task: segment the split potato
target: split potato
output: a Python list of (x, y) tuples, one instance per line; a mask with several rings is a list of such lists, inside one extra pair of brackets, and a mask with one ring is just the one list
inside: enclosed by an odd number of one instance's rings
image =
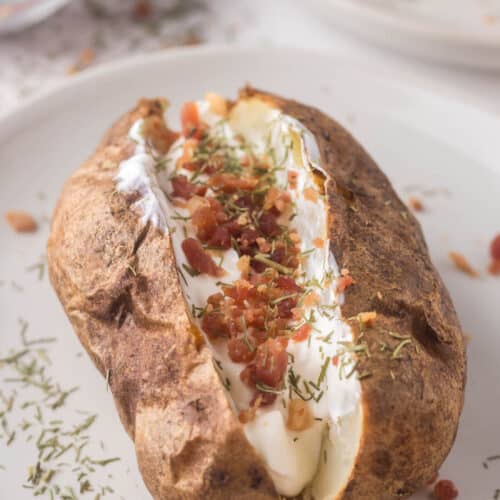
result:
[(246, 87), (232, 103), (213, 93), (182, 107), (180, 134), (168, 128), (163, 117), (168, 103), (164, 99), (142, 100), (110, 129), (95, 152), (67, 181), (53, 216), (48, 251), (50, 279), (79, 338), (98, 369), (107, 377), (122, 423), (135, 444), (139, 467), (149, 490), (155, 499), (276, 499), (281, 497), (311, 499), (394, 499), (408, 497), (435, 475), (453, 444), (463, 403), (466, 363), (462, 333), (450, 297), (431, 262), (419, 224), (403, 204), (378, 166), (347, 131), (316, 108)]

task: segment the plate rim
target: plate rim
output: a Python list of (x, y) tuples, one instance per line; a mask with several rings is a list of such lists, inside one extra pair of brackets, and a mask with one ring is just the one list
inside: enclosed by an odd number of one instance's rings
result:
[[(500, 115), (488, 110), (443, 84), (422, 79), (416, 75), (402, 74), (386, 68), (367, 67), (359, 61), (339, 56), (331, 50), (323, 48), (265, 47), (244, 47), (212, 44), (193, 47), (180, 47), (120, 58), (98, 65), (78, 74), (50, 85), (39, 93), (29, 97), (0, 117), (0, 141), (9, 139), (19, 131), (19, 124), (36, 119), (44, 115), (51, 106), (56, 107), (61, 98), (69, 101), (77, 95), (79, 87), (85, 87), (90, 84), (98, 85), (100, 81), (119, 73), (159, 64), (170, 64), (177, 60), (185, 61), (202, 57), (229, 57), (278, 58), (284, 56), (295, 59), (300, 58), (312, 58), (321, 59), (335, 65), (339, 72), (345, 71), (352, 75), (357, 75), (403, 95), (423, 100), (430, 107), (434, 104), (450, 109), (476, 123), (483, 124), (485, 133), (479, 134), (470, 134), (469, 148), (481, 152), (473, 156), (485, 157), (485, 151), (491, 152), (492, 156), (500, 156), (500, 143), (495, 147), (491, 140), (495, 130), (500, 130)], [(491, 161), (486, 161), (488, 167), (500, 172), (500, 165)]]
[(277, 56), (286, 53), (303, 57), (311, 56), (331, 59), (344, 68), (367, 75), (372, 79), (407, 93), (416, 92), (428, 98), (444, 101), (448, 104), (467, 108), (468, 111), (500, 122), (500, 115), (474, 102), (465, 95), (460, 96), (454, 89), (436, 81), (426, 81), (416, 76), (405, 73), (404, 76), (394, 70), (378, 68), (376, 74), (365, 67), (361, 62), (342, 57), (327, 48), (275, 47), (254, 47), (232, 46), (225, 44), (208, 44), (195, 47), (178, 47), (130, 56), (121, 57), (89, 68), (82, 72), (52, 84), (38, 93), (28, 97), (0, 116), (0, 135), (10, 121), (17, 119), (31, 108), (56, 97), (60, 93), (74, 90), (92, 80), (102, 78), (113, 73), (142, 65), (147, 65), (174, 60), (178, 58), (221, 55), (246, 55)]

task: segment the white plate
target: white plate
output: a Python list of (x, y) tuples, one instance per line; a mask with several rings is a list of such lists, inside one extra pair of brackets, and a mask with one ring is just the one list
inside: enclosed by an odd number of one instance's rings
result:
[[(500, 488), (500, 463), (490, 462), (488, 470), (481, 466), (486, 457), (499, 453), (500, 392), (498, 360), (500, 356), (500, 280), (486, 275), (489, 241), (500, 228), (500, 159), (500, 119), (417, 88), (381, 79), (317, 51), (201, 49), (171, 51), (121, 62), (85, 74), (45, 96), (33, 101), (0, 122), (0, 214), (11, 208), (24, 208), (43, 220), (40, 232), (34, 235), (15, 235), (2, 220), (0, 224), (0, 279), (5, 281), (0, 288), (0, 358), (12, 347), (18, 346), (18, 317), (30, 321), (29, 336), (57, 336), (58, 342), (47, 346), (54, 363), (48, 372), (66, 387), (81, 386), (58, 412), (71, 422), (83, 418), (73, 411), (80, 407), (100, 416), (90, 431), (89, 452), (101, 459), (119, 455), (123, 460), (98, 470), (91, 481), (102, 484), (105, 479), (117, 492), (110, 497), (140, 500), (149, 498), (137, 471), (132, 445), (120, 425), (104, 382), (86, 356), (77, 357), (80, 347), (45, 277), (39, 282), (35, 271), (26, 271), (43, 254), (48, 228), (43, 218), (51, 212), (65, 178), (91, 153), (105, 129), (141, 96), (166, 95), (174, 104), (171, 115), (176, 116), (180, 103), (201, 95), (207, 88), (231, 97), (245, 81), (320, 107), (351, 129), (384, 169), (404, 198), (411, 186), (420, 186), (414, 193), (422, 198), (427, 208), (420, 216), (433, 259), (449, 288), (466, 332), (472, 336), (469, 352), (469, 374), (466, 403), (456, 444), (442, 470), (442, 476), (455, 480), (461, 492), (460, 499), (491, 499), (496, 488)], [(31, 492), (21, 487), (28, 466), (36, 459), (33, 444), (23, 444), (22, 430), (9, 448), (0, 442), (0, 464), (8, 469), (0, 472), (0, 498), (21, 500), (31, 498)], [(451, 249), (463, 252), (483, 275), (475, 281), (454, 269), (446, 256)], [(6, 391), (6, 367), (0, 370), (1, 390)], [(19, 292), (11, 283), (12, 279), (25, 289)], [(28, 392), (20, 394), (20, 401), (32, 397)], [(103, 441), (106, 451), (101, 450), (98, 442)], [(47, 199), (38, 199), (42, 191)], [(428, 498), (423, 492), (418, 498)]]
[(317, 6), (334, 24), (350, 31), (361, 37), (396, 50), (440, 62), (486, 68), (500, 68), (500, 3), (496, 0), (420, 0), (315, 0), (312, 4)]

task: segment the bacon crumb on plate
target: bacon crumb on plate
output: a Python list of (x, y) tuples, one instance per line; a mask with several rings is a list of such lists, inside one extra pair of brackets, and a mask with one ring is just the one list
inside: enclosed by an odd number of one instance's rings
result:
[(13, 210), (5, 213), (5, 218), (13, 230), (19, 233), (30, 233), (34, 232), (38, 229), (38, 225), (34, 218), (28, 213), (24, 211), (18, 210)]
[(434, 495), (437, 500), (453, 500), (458, 497), (459, 493), (456, 487), (452, 481), (448, 480), (439, 480), (434, 487)]
[(91, 48), (87, 47), (80, 52), (75, 62), (66, 71), (68, 75), (71, 75), (79, 72), (85, 69), (92, 64), (96, 56), (94, 50)]
[(417, 212), (420, 212), (424, 210), (424, 206), (422, 202), (419, 198), (412, 196), (410, 196), (408, 200), (408, 206), (413, 210)]
[(490, 264), (489, 268), (488, 269), (489, 273), (495, 276), (500, 276), (500, 260), (493, 260)]
[(450, 259), (457, 269), (470, 276), (475, 278), (479, 276), (479, 274), (471, 265), (468, 261), (463, 254), (456, 252), (452, 251), (448, 253)]
[(490, 245), (490, 250), (491, 256), (493, 260), (500, 260), (500, 234), (498, 234), (492, 241)]
[(491, 262), (489, 267), (488, 272), (493, 275), (500, 275), (500, 234), (497, 234), (490, 244), (490, 248)]

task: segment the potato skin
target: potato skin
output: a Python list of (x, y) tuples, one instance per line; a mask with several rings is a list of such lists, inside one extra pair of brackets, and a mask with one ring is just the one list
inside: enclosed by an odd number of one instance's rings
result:
[[(397, 196), (388, 180), (370, 157), (345, 129), (317, 109), (247, 87), (241, 93), (241, 97), (262, 97), (302, 123), (316, 138), (320, 151), (323, 167), (329, 175), (326, 185), (330, 216), (329, 229), (331, 249), (340, 267), (348, 269), (356, 283), (345, 291), (345, 303), (341, 308), (344, 318), (351, 318), (363, 311), (377, 311), (375, 327), (363, 329), (363, 340), (368, 344), (371, 356), (359, 358), (359, 372), (371, 373), (370, 377), (362, 379), (363, 437), (352, 475), (342, 496), (346, 500), (387, 500), (407, 497), (426, 484), (439, 469), (454, 441), (463, 404), (466, 375), (466, 358), (462, 331), (449, 295), (430, 259), (420, 225)], [(412, 342), (401, 349), (401, 359), (391, 359), (390, 351), (381, 351), (382, 342), (394, 349), (401, 342), (388, 333), (411, 337)], [(360, 333), (354, 321), (356, 336)]]
[(131, 126), (140, 117), (162, 116), (161, 100), (144, 101), (114, 125), (92, 157), (81, 166), (66, 183), (54, 213), (48, 247), (49, 272), (52, 283), (81, 342), (102, 374), (108, 374), (110, 387), (123, 425), (135, 443), (139, 466), (146, 485), (155, 499), (169, 500), (214, 499), (268, 500), (279, 498), (264, 465), (244, 435), (242, 427), (230, 407), (206, 346), (196, 346), (176, 272), (169, 238), (150, 225), (143, 227), (137, 215), (130, 207), (135, 197), (117, 193), (114, 179), (120, 162), (132, 154), (135, 145), (126, 137)]
[[(120, 162), (133, 154), (134, 144), (126, 137), (131, 126), (140, 117), (162, 117), (162, 100), (143, 100), (112, 127), (92, 157), (67, 181), (54, 213), (48, 247), (50, 279), (79, 338), (101, 373), (109, 375), (110, 387), (124, 427), (135, 442), (139, 467), (149, 490), (155, 499), (279, 499), (261, 459), (245, 438), (241, 424), (233, 414), (213, 366), (208, 348), (195, 342), (179, 284), (169, 239), (150, 225), (143, 227), (137, 214), (130, 208), (135, 196), (116, 192), (115, 178)], [(448, 294), (431, 263), (419, 225), (397, 197), (385, 176), (354, 139), (338, 124), (314, 108), (245, 87), (240, 97), (260, 96), (298, 120), (315, 135), (329, 179), (327, 185), (330, 214), (329, 227), (332, 250), (340, 266), (348, 268), (356, 283), (347, 290), (342, 313), (346, 319), (364, 311), (378, 311), (377, 326), (364, 332), (372, 357), (360, 359), (360, 369), (373, 375), (362, 380), (363, 438), (353, 473), (341, 498), (380, 500), (407, 497), (431, 478), (446, 456), (454, 440), (462, 405), (465, 380), (465, 352), (460, 328)], [(413, 343), (401, 350), (401, 359), (393, 359), (380, 349), (380, 341), (394, 347), (398, 342), (388, 332), (412, 336)]]

